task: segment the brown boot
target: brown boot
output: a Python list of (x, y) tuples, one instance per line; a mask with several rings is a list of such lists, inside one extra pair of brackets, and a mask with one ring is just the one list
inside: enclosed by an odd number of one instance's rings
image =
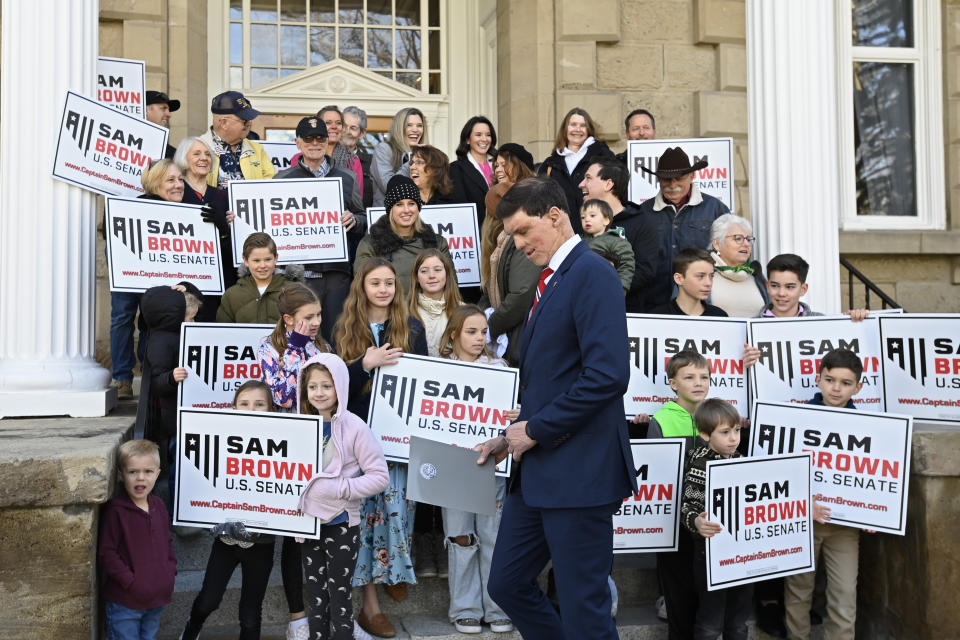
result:
[(396, 631), (393, 625), (385, 615), (381, 613), (375, 614), (372, 618), (368, 618), (362, 610), (356, 617), (357, 624), (366, 632), (382, 638), (392, 638), (396, 636)]
[(385, 585), (384, 589), (389, 596), (397, 602), (401, 602), (407, 598), (407, 583), (399, 583), (395, 585)]

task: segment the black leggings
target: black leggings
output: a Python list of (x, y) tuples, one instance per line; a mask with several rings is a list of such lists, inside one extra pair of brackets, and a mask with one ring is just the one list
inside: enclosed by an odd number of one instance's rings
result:
[(227, 545), (218, 538), (214, 540), (200, 592), (194, 600), (188, 621), (182, 637), (186, 639), (192, 639), (197, 637), (207, 617), (219, 607), (231, 576), (239, 563), (242, 573), (242, 584), (239, 604), (240, 640), (256, 640), (260, 638), (262, 604), (273, 564), (274, 543), (258, 543), (244, 549), (237, 545)]
[(303, 575), (301, 561), (301, 550), (302, 544), (297, 542), (294, 537), (284, 537), (281, 552), (281, 574), (284, 591), (290, 613), (292, 614), (304, 611), (303, 588)]
[(311, 640), (353, 640), (352, 578), (360, 545), (359, 534), (360, 527), (345, 524), (325, 525), (321, 527), (319, 540), (306, 540), (302, 545), (303, 559), (303, 571), (306, 577), (305, 586), (307, 596), (310, 636)]

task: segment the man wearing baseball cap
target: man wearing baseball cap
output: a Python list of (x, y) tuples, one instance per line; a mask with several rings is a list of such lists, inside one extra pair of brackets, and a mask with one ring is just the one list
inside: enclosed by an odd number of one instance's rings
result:
[(214, 97), (211, 104), (211, 111), (213, 115), (213, 125), (200, 138), (206, 142), (215, 153), (212, 170), (208, 175), (208, 184), (225, 189), (230, 180), (270, 179), (277, 173), (269, 156), (260, 144), (247, 138), (251, 123), (259, 114), (239, 91), (227, 91)]
[[(327, 155), (328, 131), (323, 119), (312, 116), (301, 119), (296, 128), (296, 143), (300, 154), (294, 165), (276, 174), (277, 179), (341, 178), (345, 211), (341, 215), (341, 224), (347, 235), (350, 258), (355, 255), (356, 248), (363, 236), (366, 225), (366, 214), (357, 188), (355, 175), (350, 171), (334, 167), (331, 157)], [(322, 312), (321, 332), (325, 339), (332, 342), (333, 327), (341, 312), (351, 281), (351, 260), (333, 263), (304, 264), (305, 282), (320, 297)]]
[[(158, 91), (151, 91), (149, 90), (145, 92), (146, 100), (146, 119), (150, 122), (169, 129), (169, 122), (171, 117), (171, 113), (179, 110), (181, 104), (179, 100), (171, 99), (165, 93)], [(169, 139), (164, 157), (172, 159), (175, 152), (176, 148), (170, 144)]]

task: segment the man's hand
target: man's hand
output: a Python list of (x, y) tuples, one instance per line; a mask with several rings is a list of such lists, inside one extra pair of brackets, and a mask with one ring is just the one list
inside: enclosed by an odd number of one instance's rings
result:
[(506, 430), (506, 438), (508, 445), (508, 450), (513, 456), (514, 460), (519, 462), (526, 451), (537, 445), (537, 442), (526, 435), (526, 429), (527, 421), (522, 421), (511, 424)]
[(188, 370), (183, 367), (178, 367), (173, 370), (173, 379), (178, 383), (184, 381), (188, 376)]
[(822, 504), (818, 500), (814, 499), (812, 516), (815, 521), (821, 524), (828, 524), (831, 520), (831, 508)]
[(341, 216), (341, 221), (344, 231), (349, 231), (356, 226), (356, 219), (353, 213), (347, 210), (343, 210)]
[(508, 447), (506, 437), (500, 436), (486, 441), (474, 447), (474, 450), (480, 452), (480, 456), (477, 461), (478, 466), (484, 464), (490, 455), (493, 455), (496, 463), (498, 464), (508, 456)]

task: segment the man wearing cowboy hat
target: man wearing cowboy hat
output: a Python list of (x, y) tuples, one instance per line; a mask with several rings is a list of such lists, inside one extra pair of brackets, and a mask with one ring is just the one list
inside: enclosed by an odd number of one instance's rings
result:
[(729, 212), (728, 207), (715, 197), (701, 193), (694, 180), (695, 172), (708, 166), (707, 160), (700, 160), (691, 165), (689, 157), (679, 146), (665, 149), (659, 159), (655, 171), (641, 165), (643, 171), (657, 176), (661, 188), (655, 198), (649, 199), (640, 205), (641, 212), (657, 220), (662, 231), (659, 265), (652, 286), (647, 291), (645, 303), (647, 309), (669, 302), (672, 294), (672, 261), (678, 252), (689, 247), (704, 249), (710, 244), (710, 227), (715, 219)]
[(209, 185), (225, 189), (230, 180), (272, 179), (276, 170), (269, 156), (260, 144), (247, 138), (252, 121), (260, 114), (240, 92), (228, 91), (214, 97), (211, 104), (213, 123), (209, 130), (200, 137), (214, 152), (213, 167), (207, 178)]

